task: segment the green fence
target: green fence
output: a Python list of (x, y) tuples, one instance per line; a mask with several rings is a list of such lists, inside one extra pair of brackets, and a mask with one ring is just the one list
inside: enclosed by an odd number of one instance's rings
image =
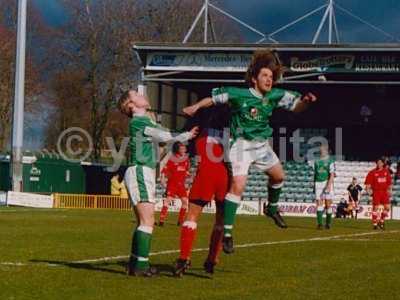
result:
[[(61, 159), (45, 156), (43, 157), (37, 157), (29, 162), (25, 161), (23, 165), (23, 192), (42, 193), (85, 193), (85, 173), (80, 163), (72, 163)], [(10, 187), (9, 172), (9, 160), (0, 161), (0, 190), (8, 191)]]

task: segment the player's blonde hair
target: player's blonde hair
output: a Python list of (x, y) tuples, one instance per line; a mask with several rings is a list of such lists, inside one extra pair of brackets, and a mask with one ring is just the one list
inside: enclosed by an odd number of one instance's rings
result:
[(257, 77), (261, 69), (266, 68), (270, 69), (273, 73), (273, 81), (275, 82), (280, 79), (284, 71), (283, 66), (280, 61), (277, 53), (273, 50), (259, 50), (254, 53), (250, 64), (247, 70), (245, 77), (246, 82), (250, 88), (254, 86), (252, 79)]

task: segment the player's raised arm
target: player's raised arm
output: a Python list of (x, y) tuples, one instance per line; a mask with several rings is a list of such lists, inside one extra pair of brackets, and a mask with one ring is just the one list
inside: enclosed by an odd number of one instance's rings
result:
[(212, 97), (206, 97), (200, 101), (190, 106), (183, 108), (183, 111), (186, 115), (193, 116), (199, 109), (209, 107), (215, 104)]
[(311, 93), (307, 93), (300, 98), (300, 101), (297, 101), (294, 106), (292, 110), (295, 113), (299, 113), (304, 111), (308, 108), (310, 104), (315, 102), (317, 101), (317, 97), (313, 94)]
[(367, 194), (371, 196), (372, 194), (372, 175), (370, 171), (367, 175), (367, 176), (365, 180), (365, 190)]
[(190, 131), (182, 133), (178, 135), (174, 135), (173, 133), (168, 130), (161, 127), (155, 127), (147, 126), (144, 131), (144, 134), (151, 137), (156, 141), (161, 142), (170, 142), (175, 141), (184, 142), (189, 140), (197, 136), (198, 132), (198, 127), (193, 127)]
[(277, 102), (277, 107), (296, 113), (302, 112), (307, 109), (309, 105), (317, 100), (317, 98), (314, 94), (310, 93), (303, 95), (298, 92), (276, 88), (271, 91), (269, 95), (270, 99)]
[(328, 192), (332, 191), (333, 187), (334, 179), (335, 178), (334, 163), (332, 163), (330, 167), (330, 172), (329, 177), (328, 179), (326, 188)]

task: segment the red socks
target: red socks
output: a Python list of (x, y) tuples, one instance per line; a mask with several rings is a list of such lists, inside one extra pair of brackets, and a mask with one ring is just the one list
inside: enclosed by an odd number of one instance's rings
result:
[[(197, 223), (190, 221), (185, 221), (181, 227), (180, 248), (180, 259), (185, 260), (190, 260), (193, 247), (197, 232)], [(223, 226), (214, 226), (210, 239), (209, 251), (207, 260), (215, 264), (218, 263), (218, 257), (222, 250)]]
[[(164, 223), (167, 218), (168, 212), (168, 206), (163, 206), (161, 210), (160, 215), (159, 221), (160, 223)], [(184, 221), (186, 214), (187, 209), (185, 208), (181, 208), (179, 212), (178, 221), (179, 224), (182, 224)]]
[(183, 224), (186, 214), (187, 209), (185, 208), (181, 208), (179, 212), (178, 222), (179, 224)]
[(190, 259), (194, 241), (196, 237), (197, 229), (197, 223), (190, 221), (185, 221), (182, 226), (181, 228), (180, 249), (180, 259), (186, 260)]
[(160, 214), (159, 222), (162, 223), (164, 223), (167, 217), (168, 211), (168, 206), (163, 206), (161, 211)]
[(374, 226), (377, 225), (378, 221), (378, 212), (374, 212), (373, 210), (372, 215), (372, 222)]
[(384, 223), (385, 220), (388, 216), (388, 212), (385, 210), (383, 210), (381, 214), (381, 217), (380, 222), (383, 223)]

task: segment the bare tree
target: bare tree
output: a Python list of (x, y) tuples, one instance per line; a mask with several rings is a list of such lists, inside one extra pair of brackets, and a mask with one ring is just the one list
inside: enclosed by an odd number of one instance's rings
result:
[[(8, 145), (11, 128), (13, 95), (14, 95), (13, 87), (15, 70), (16, 22), (16, 8), (15, 1), (7, 0), (0, 0), (0, 6), (2, 9), (0, 13), (0, 103), (0, 151), (4, 151)], [(25, 111), (34, 113), (38, 107), (38, 96), (42, 89), (39, 77), (39, 70), (37, 66), (33, 61), (32, 54), (28, 49), (26, 62), (25, 95)], [(28, 13), (29, 27), (31, 29), (28, 38), (30, 38), (32, 33), (37, 32), (41, 27), (40, 16), (34, 8), (30, 6)]]
[[(60, 46), (58, 73), (54, 77), (53, 83), (56, 111), (54, 117), (59, 120), (58, 125), (52, 131), (59, 132), (74, 124), (78, 119), (80, 126), (90, 131), (93, 142), (95, 159), (99, 158), (102, 145), (102, 139), (110, 114), (114, 107), (116, 98), (122, 90), (134, 82), (137, 68), (131, 46), (134, 27), (133, 18), (136, 8), (135, 1), (110, 0), (94, 1), (80, 1), (68, 0), (64, 2), (70, 17), (58, 42)], [(48, 143), (54, 142), (55, 134), (48, 133)], [(77, 111), (71, 117), (69, 106)]]
[[(47, 133), (47, 148), (55, 145), (57, 135), (66, 128), (73, 126), (78, 122), (80, 126), (89, 131), (93, 142), (93, 159), (99, 159), (104, 142), (105, 133), (117, 137), (123, 133), (118, 127), (119, 118), (115, 112), (115, 101), (122, 91), (130, 87), (135, 87), (137, 80), (136, 76), (139, 66), (132, 48), (133, 42), (142, 41), (165, 42), (178, 42), (182, 40), (200, 9), (201, 2), (194, 0), (156, 0), (152, 1), (136, 0), (64, 0), (64, 4), (69, 16), (69, 22), (56, 36), (56, 43), (51, 47), (56, 50), (54, 56), (58, 63), (53, 63), (57, 71), (52, 78), (52, 82), (55, 113), (52, 117), (54, 121)], [(192, 41), (201, 41), (201, 25), (192, 36)], [(226, 19), (221, 21), (226, 24)], [(223, 26), (218, 27), (222, 30)]]

